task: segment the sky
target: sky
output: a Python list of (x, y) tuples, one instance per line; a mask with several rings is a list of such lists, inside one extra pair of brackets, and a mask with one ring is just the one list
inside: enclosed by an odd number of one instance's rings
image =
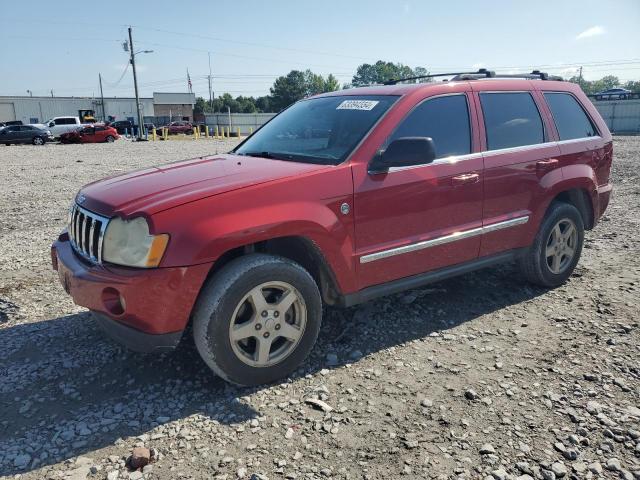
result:
[(432, 72), (467, 71), (485, 67), (504, 73), (529, 71), (535, 68), (569, 77), (582, 65), (584, 77), (590, 81), (612, 73), (623, 81), (640, 79), (640, 0), (613, 0), (605, 3), (588, 0), (490, 1), (349, 0), (313, 2), (302, 0), (180, 2), (160, 0), (150, 2), (71, 0), (49, 1), (32, 0), (28, 3), (3, 1), (0, 6), (0, 95), (27, 95), (84, 96), (99, 95), (98, 74), (103, 76), (104, 96), (133, 96), (133, 76), (122, 44), (127, 38), (127, 27), (132, 25), (135, 50), (154, 50), (135, 56), (141, 96), (151, 96), (153, 92), (187, 92), (187, 69), (197, 96), (208, 97), (209, 55), (215, 97), (223, 93), (250, 96), (266, 95), (275, 78), (293, 69), (310, 70), (325, 75), (333, 73), (341, 83), (349, 83), (358, 65), (383, 60), (424, 67)]

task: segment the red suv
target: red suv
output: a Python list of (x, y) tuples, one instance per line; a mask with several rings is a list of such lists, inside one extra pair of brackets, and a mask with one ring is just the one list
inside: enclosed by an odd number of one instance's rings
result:
[(89, 184), (78, 193), (70, 211), (68, 227), (52, 246), (52, 261), (62, 283), (77, 304), (88, 308), (108, 334), (137, 351), (174, 349), (190, 324), (198, 351), (213, 371), (232, 383), (252, 385), (273, 381), (294, 371), (311, 351), (320, 327), (323, 304), (348, 306), (502, 262), (516, 261), (529, 281), (550, 288), (565, 283), (578, 263), (586, 230), (593, 228), (606, 209), (611, 191), (612, 138), (600, 115), (576, 84), (548, 79), (543, 73), (519, 79), (498, 77), (488, 74), (460, 75), (447, 82), (377, 86), (334, 92), (299, 101), (266, 124), (231, 152), (143, 170)]

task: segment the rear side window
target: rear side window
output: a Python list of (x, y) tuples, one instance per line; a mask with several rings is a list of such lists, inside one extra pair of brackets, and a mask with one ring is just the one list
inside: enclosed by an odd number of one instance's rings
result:
[(595, 136), (597, 133), (591, 121), (580, 104), (572, 95), (565, 93), (544, 93), (544, 96), (551, 110), (555, 124), (561, 141)]
[(544, 143), (544, 129), (542, 120), (531, 94), (524, 92), (501, 92), (499, 93), (481, 93), (480, 97), (484, 119), (486, 133), (487, 147), (490, 150), (502, 149)]
[(434, 142), (436, 153), (436, 159), (456, 155), (463, 155), (471, 152), (470, 122), (466, 96), (461, 94), (434, 98), (425, 101), (416, 107), (402, 122), (392, 135), (387, 144), (394, 140), (404, 137), (431, 137)]

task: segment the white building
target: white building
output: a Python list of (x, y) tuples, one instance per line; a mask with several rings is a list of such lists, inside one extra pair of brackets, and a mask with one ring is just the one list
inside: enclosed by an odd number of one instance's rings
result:
[[(80, 110), (94, 110), (96, 118), (104, 121), (100, 97), (72, 97), (0, 96), (0, 122), (19, 120), (25, 123), (42, 123), (53, 117), (60, 116), (78, 116)], [(152, 122), (154, 117), (168, 115), (164, 112), (171, 110), (171, 105), (175, 104), (175, 115), (190, 112), (191, 121), (196, 97), (193, 93), (183, 94), (161, 94), (155, 93), (153, 98), (140, 98), (141, 114)], [(106, 119), (123, 120), (129, 119), (137, 123), (136, 103), (134, 98), (104, 97)], [(161, 103), (158, 109), (160, 113), (156, 114), (154, 106), (154, 98), (158, 99)]]

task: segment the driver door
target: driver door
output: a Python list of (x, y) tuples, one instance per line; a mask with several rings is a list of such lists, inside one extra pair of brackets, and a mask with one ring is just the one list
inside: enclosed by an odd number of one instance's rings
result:
[(405, 137), (432, 137), (437, 157), (432, 163), (408, 167), (396, 167), (383, 174), (361, 174), (361, 178), (355, 178), (355, 204), (356, 258), (360, 288), (380, 284), (401, 278), (476, 259), (479, 254), (481, 236), (477, 234), (482, 225), (483, 185), (482, 181), (483, 165), (475, 120), (475, 105), (468, 93), (463, 92), (427, 98), (413, 108), (381, 147), (385, 148), (394, 139)]

